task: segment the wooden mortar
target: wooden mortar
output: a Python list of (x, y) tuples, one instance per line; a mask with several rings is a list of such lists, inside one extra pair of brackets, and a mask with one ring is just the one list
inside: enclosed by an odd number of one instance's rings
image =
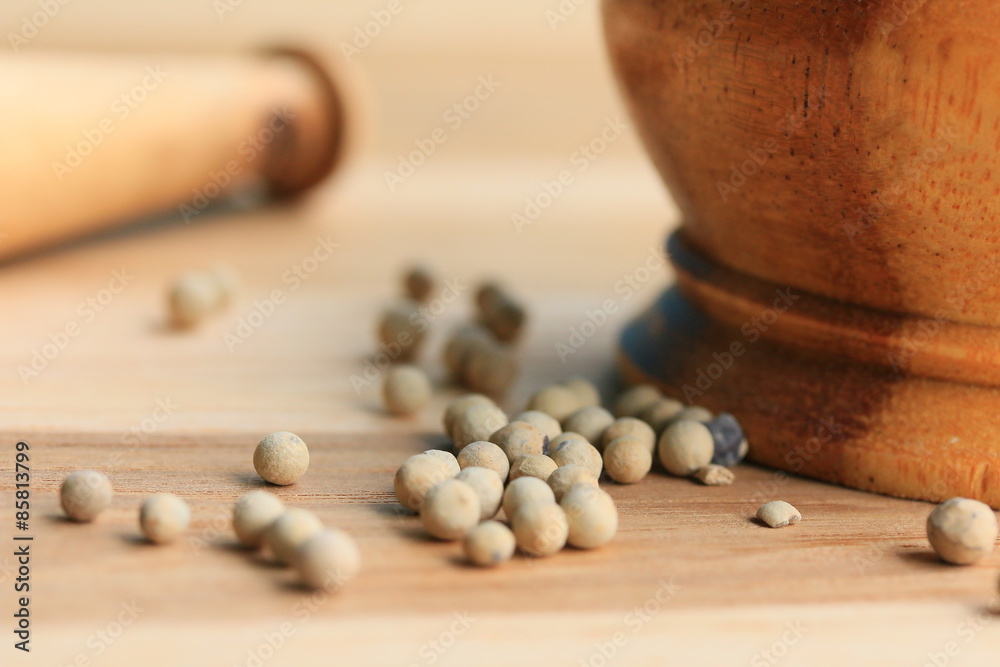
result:
[(761, 0), (724, 2), (603, 0), (606, 37), (616, 76), (649, 154), (683, 213), (682, 227), (667, 244), (679, 281), (622, 336), (621, 367), (627, 382), (649, 381), (687, 401), (734, 413), (747, 427), (753, 460), (781, 469), (879, 493), (938, 501), (953, 496), (971, 496), (1000, 509), (1000, 238), (995, 222), (1000, 194), (1000, 67), (997, 57), (1000, 4), (979, 0), (956, 5), (940, 0), (918, 2)]

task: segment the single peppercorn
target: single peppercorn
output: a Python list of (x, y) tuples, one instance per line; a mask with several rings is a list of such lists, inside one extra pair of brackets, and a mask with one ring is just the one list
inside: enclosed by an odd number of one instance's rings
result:
[(595, 478), (600, 478), (603, 467), (603, 462), (601, 454), (588, 440), (578, 433), (564, 432), (549, 444), (549, 455), (558, 466), (562, 466), (570, 464), (580, 464), (587, 468)]
[(578, 433), (600, 450), (598, 445), (603, 446), (603, 433), (614, 423), (614, 417), (610, 412), (599, 406), (588, 406), (580, 409), (571, 414), (563, 423), (564, 432), (573, 432)]
[(346, 582), (357, 575), (361, 567), (361, 555), (356, 543), (352, 537), (343, 531), (335, 529), (322, 529), (306, 539), (297, 547), (294, 558), (294, 564), (303, 583), (307, 586), (318, 590), (339, 591)]
[(560, 502), (568, 522), (568, 543), (572, 546), (583, 549), (592, 549), (603, 545), (610, 541), (617, 532), (618, 522), (618, 513), (614, 502), (610, 495), (604, 491), (586, 484), (581, 484), (573, 487), (565, 494)]
[(522, 505), (538, 503), (556, 503), (552, 488), (545, 482), (535, 477), (525, 476), (512, 481), (507, 485), (502, 502), (502, 508), (509, 521)]
[(624, 484), (631, 484), (641, 481), (649, 472), (652, 466), (653, 457), (650, 450), (643, 441), (635, 437), (626, 435), (611, 441), (605, 449), (603, 456), (604, 469), (614, 481)]
[(481, 515), (481, 509), (478, 495), (473, 487), (465, 482), (454, 479), (448, 479), (435, 486), (426, 494), (420, 513), (424, 529), (435, 538), (446, 541), (452, 541), (462, 538), (466, 532), (479, 523)]
[(264, 542), (270, 550), (276, 562), (283, 564), (289, 564), (293, 563), (298, 549), (305, 541), (323, 529), (321, 521), (310, 511), (300, 508), (291, 508), (286, 510), (273, 521), (264, 531)]
[(527, 409), (540, 411), (546, 413), (561, 422), (581, 407), (579, 397), (570, 389), (562, 385), (554, 384), (545, 387), (534, 393), (529, 400)]
[(108, 507), (113, 496), (112, 485), (106, 476), (99, 472), (91, 470), (83, 470), (70, 473), (63, 481), (60, 491), (61, 506), (69, 519), (79, 522), (88, 522), (93, 520)]
[(480, 512), (480, 521), (492, 518), (499, 511), (504, 491), (504, 483), (495, 472), (487, 468), (473, 466), (464, 468), (455, 478), (469, 485), (475, 492), (479, 500)]
[(383, 387), (383, 397), (387, 411), (393, 415), (407, 416), (415, 414), (427, 406), (431, 399), (432, 389), (430, 381), (424, 371), (415, 366), (403, 364), (390, 367), (386, 372)]
[(613, 440), (623, 436), (629, 436), (638, 439), (646, 445), (652, 455), (656, 449), (656, 434), (652, 428), (645, 422), (637, 418), (631, 417), (622, 417), (615, 420), (605, 431), (602, 438), (604, 447)]
[(478, 441), (469, 444), (458, 453), (457, 461), (462, 469), (469, 467), (483, 467), (494, 471), (503, 483), (508, 479), (510, 464), (505, 453), (498, 445), (487, 441)]
[(504, 452), (511, 464), (520, 457), (530, 454), (544, 454), (549, 439), (538, 429), (524, 422), (510, 422), (490, 435), (488, 440), (498, 445)]
[(474, 404), (459, 415), (453, 424), (452, 435), (456, 451), (460, 451), (467, 445), (477, 441), (492, 441), (490, 436), (509, 423), (506, 415), (499, 407), (481, 404)]
[(542, 557), (555, 554), (565, 546), (569, 532), (567, 517), (563, 509), (553, 502), (529, 502), (519, 506), (512, 520), (512, 525), (517, 547), (527, 556)]
[(394, 480), (394, 490), (398, 500), (405, 507), (414, 511), (419, 511), (427, 494), (433, 487), (446, 480), (452, 478), (457, 474), (449, 462), (440, 457), (430, 455), (418, 454), (407, 459), (397, 471)]
[(466, 533), (463, 543), (464, 552), (469, 561), (478, 566), (489, 567), (498, 565), (509, 560), (513, 554), (516, 544), (513, 532), (505, 525), (496, 521), (486, 521), (474, 527)]
[(308, 469), (310, 458), (308, 448), (303, 440), (293, 433), (282, 431), (270, 434), (260, 441), (255, 450), (253, 458), (254, 467), (260, 477), (273, 484), (280, 485), (289, 485), (294, 483), (302, 477)]
[(665, 429), (659, 440), (658, 447), (659, 458), (664, 467), (669, 473), (679, 476), (688, 476), (710, 463), (714, 452), (714, 442), (710, 431), (704, 423), (692, 420), (679, 420)]
[(184, 500), (173, 494), (167, 493), (157, 493), (146, 498), (141, 505), (139, 518), (141, 530), (150, 541), (157, 544), (164, 544), (174, 541), (187, 530), (191, 517), (190, 510)]
[(284, 503), (276, 496), (266, 491), (260, 490), (255, 490), (242, 495), (235, 503), (232, 520), (234, 531), (242, 544), (251, 548), (257, 548), (262, 544), (264, 531), (279, 516), (285, 511)]
[(992, 553), (997, 539), (998, 527), (996, 516), (989, 506), (979, 501), (965, 498), (956, 497), (945, 501), (937, 506), (929, 515), (926, 523), (928, 540), (940, 558), (949, 563), (960, 565), (967, 565), (978, 561)]

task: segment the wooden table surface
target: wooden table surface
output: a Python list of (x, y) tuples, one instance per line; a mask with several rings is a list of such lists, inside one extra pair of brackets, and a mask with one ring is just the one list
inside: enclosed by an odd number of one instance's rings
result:
[[(865, 494), (744, 465), (731, 488), (709, 488), (655, 473), (635, 486), (607, 485), (621, 512), (619, 535), (608, 547), (478, 571), (462, 564), (458, 545), (429, 541), (393, 499), (392, 474), (406, 456), (445, 443), (438, 426), (443, 404), (456, 391), (442, 388), (427, 412), (414, 420), (388, 419), (379, 409), (377, 383), (355, 393), (350, 376), (362, 371), (372, 348), (376, 314), (396, 295), (399, 270), (411, 259), (423, 259), (458, 286), (462, 297), (442, 310), (422, 363), (440, 381), (439, 347), (447, 327), (468, 317), (471, 285), (484, 276), (501, 276), (531, 309), (530, 331), (521, 348), (524, 372), (506, 407), (518, 411), (532, 388), (570, 374), (588, 374), (610, 395), (616, 331), (670, 281), (669, 271), (660, 269), (627, 301), (614, 287), (660, 246), (670, 213), (649, 169), (639, 161), (601, 161), (533, 225), (518, 234), (508, 220), (546, 168), (489, 162), (427, 164), (419, 184), (396, 197), (385, 196), (380, 162), (362, 159), (331, 187), (295, 209), (235, 212), (86, 244), (2, 267), (0, 287), (6, 309), (0, 382), (0, 451), (4, 452), (0, 483), (2, 616), (12, 623), (12, 473), (15, 441), (28, 440), (32, 457), (32, 653), (26, 662), (4, 629), (3, 664), (88, 665), (642, 665), (995, 664), (1000, 651), (997, 591), (998, 554), (973, 567), (948, 567), (934, 560), (923, 533), (929, 505)], [(308, 508), (356, 536), (364, 555), (364, 572), (339, 595), (323, 599), (296, 587), (291, 574), (236, 549), (229, 527), (230, 506), (240, 493), (259, 486), (250, 458), (261, 434), (279, 429), (295, 430), (311, 444), (312, 466), (301, 483), (274, 491), (290, 504)], [(238, 268), (245, 282), (230, 309), (195, 332), (178, 334), (163, 326), (163, 287), (177, 271), (223, 259)], [(111, 509), (90, 526), (62, 520), (56, 491), (63, 475), (78, 467), (106, 470), (117, 491)], [(142, 495), (167, 490), (187, 498), (195, 514), (188, 539), (154, 548), (140, 541), (135, 520)], [(554, 347), (609, 297), (621, 310), (563, 364)], [(760, 501), (777, 498), (791, 501), (805, 516), (798, 526), (772, 531), (750, 521)], [(17, 370), (72, 320), (80, 332), (35, 375), (23, 377)], [(230, 352), (225, 336), (277, 289), (283, 302)], [(298, 287), (286, 272), (314, 253), (319, 240), (338, 246)], [(114, 270), (132, 278), (91, 317), (87, 298), (100, 300)], [(616, 197), (627, 182), (634, 197)]]
[[(875, 496), (741, 465), (733, 486), (713, 489), (656, 474), (633, 486), (608, 485), (622, 516), (618, 537), (603, 549), (513, 562), (490, 572), (463, 566), (458, 545), (430, 542), (393, 499), (392, 473), (408, 455), (446, 443), (438, 426), (444, 403), (457, 392), (441, 387), (430, 409), (414, 420), (388, 419), (379, 408), (377, 382), (356, 392), (350, 377), (362, 373), (372, 352), (377, 314), (398, 294), (398, 274), (410, 260), (424, 260), (457, 286), (461, 297), (436, 316), (423, 364), (441, 385), (440, 345), (448, 327), (467, 318), (473, 283), (500, 276), (531, 310), (520, 379), (505, 407), (518, 412), (532, 389), (575, 373), (594, 378), (611, 397), (617, 332), (671, 281), (669, 269), (642, 270), (677, 219), (630, 128), (581, 171), (573, 155), (622, 113), (602, 50), (596, 5), (521, 1), (477, 2), (412, 3), (359, 57), (376, 104), (373, 141), (331, 185), (293, 209), (237, 211), (164, 224), (0, 266), (0, 302), (5, 306), (0, 353), (0, 627), (0, 665), (420, 666), (793, 665), (996, 665), (1000, 651), (999, 553), (973, 567), (952, 568), (934, 560), (923, 532), (929, 504)], [(385, 2), (227, 3), (238, 10), (223, 16), (203, 0), (181, 0), (163, 5), (99, 0), (67, 6), (29, 45), (161, 48), (255, 45), (290, 34), (335, 48)], [(250, 458), (261, 435), (280, 428), (297, 432), (310, 444), (313, 465), (301, 483), (275, 492), (357, 537), (365, 569), (339, 596), (317, 598), (295, 586), (292, 574), (235, 549), (228, 520), (235, 497), (259, 485)], [(221, 260), (236, 266), (244, 281), (235, 304), (196, 332), (177, 334), (164, 325), (164, 288), (178, 272)], [(31, 655), (14, 651), (13, 460), (18, 440), (30, 442), (32, 474)], [(502, 85), (396, 192), (387, 190), (384, 173), (442, 122), (442, 113), (490, 74)], [(118, 491), (111, 508), (92, 526), (63, 521), (56, 492), (64, 474), (79, 467), (105, 470)], [(187, 540), (155, 548), (139, 540), (136, 511), (143, 495), (168, 490), (187, 498), (195, 515)], [(560, 170), (574, 168), (574, 183), (519, 234), (510, 221)], [(772, 531), (750, 521), (759, 503), (778, 497), (791, 502), (804, 513), (801, 525)], [(617, 310), (565, 363), (555, 349), (609, 298)], [(16, 0), (4, 25), (13, 32), (38, 8), (35, 0)], [(118, 294), (106, 290), (118, 271), (129, 277)], [(256, 315), (276, 293), (282, 301), (267, 318)], [(337, 245), (327, 260), (311, 264), (318, 247)], [(553, 25), (547, 12), (562, 7), (568, 20)], [(620, 282), (629, 275), (638, 282), (628, 298)]]

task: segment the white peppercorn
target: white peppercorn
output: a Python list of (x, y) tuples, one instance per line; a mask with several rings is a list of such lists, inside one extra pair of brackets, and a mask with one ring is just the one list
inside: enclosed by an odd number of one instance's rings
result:
[(463, 543), (464, 552), (469, 561), (477, 565), (485, 567), (495, 566), (507, 561), (512, 557), (516, 544), (513, 532), (505, 525), (496, 521), (486, 521), (474, 527), (466, 533)]
[(757, 518), (772, 528), (778, 528), (798, 523), (801, 519), (801, 513), (789, 503), (781, 500), (767, 502), (758, 509), (756, 514)]
[(556, 463), (550, 458), (543, 454), (529, 454), (516, 459), (510, 469), (510, 479), (514, 480), (523, 476), (534, 476), (546, 482), (548, 478), (557, 468)]
[(559, 502), (568, 491), (574, 486), (578, 484), (587, 484), (596, 488), (599, 484), (598, 480), (593, 475), (588, 469), (581, 465), (577, 464), (569, 464), (556, 468), (549, 477), (547, 482), (553, 492), (556, 501)]
[(610, 412), (599, 406), (588, 406), (580, 409), (571, 414), (563, 423), (564, 431), (578, 433), (600, 450), (599, 445), (603, 447), (603, 434), (614, 421), (614, 417)]
[(509, 474), (510, 464), (503, 450), (496, 444), (486, 441), (478, 441), (469, 444), (460, 451), (457, 458), (458, 463), (462, 469), (469, 467), (482, 467), (492, 470), (498, 475), (502, 482), (506, 482)]
[(603, 455), (604, 468), (610, 478), (619, 483), (626, 484), (635, 483), (643, 479), (650, 471), (653, 459), (651, 451), (642, 440), (631, 436), (623, 436), (610, 442), (606, 448)]
[(448, 479), (434, 487), (426, 494), (420, 513), (424, 529), (435, 538), (446, 541), (452, 541), (462, 538), (466, 532), (479, 523), (482, 512), (477, 492), (471, 485), (456, 479)]
[(168, 296), (168, 303), (171, 321), (174, 326), (180, 328), (186, 328), (196, 325), (217, 308), (221, 301), (221, 291), (219, 285), (212, 276), (202, 271), (190, 271), (179, 276), (171, 287)]
[(580, 464), (587, 468), (595, 478), (599, 479), (603, 468), (603, 462), (601, 454), (588, 440), (578, 433), (570, 432), (564, 432), (549, 444), (549, 455), (558, 466), (564, 466), (570, 464)]
[(476, 299), (479, 321), (489, 328), (499, 341), (511, 342), (517, 339), (522, 329), (526, 319), (526, 314), (523, 308), (516, 302), (496, 283), (486, 283), (477, 290)]
[(461, 413), (455, 420), (452, 431), (452, 438), (457, 452), (469, 444), (478, 441), (492, 441), (490, 436), (509, 423), (506, 415), (499, 407), (480, 404), (476, 404)]
[(420, 313), (420, 306), (416, 302), (406, 299), (395, 304), (385, 311), (380, 320), (378, 328), (378, 336), (382, 350), (392, 361), (408, 361), (415, 357), (422, 345), (426, 331), (426, 324)]
[(667, 426), (677, 419), (678, 415), (684, 410), (684, 406), (678, 401), (668, 398), (660, 398), (641, 412), (638, 417), (652, 427), (655, 433), (661, 434)]
[(629, 436), (638, 439), (646, 445), (651, 454), (655, 452), (656, 448), (656, 433), (647, 423), (637, 418), (631, 417), (623, 417), (616, 420), (605, 430), (603, 437), (603, 445), (605, 446), (613, 440), (623, 436)]
[(480, 512), (480, 520), (487, 520), (496, 515), (499, 510), (504, 492), (504, 483), (495, 472), (487, 468), (473, 466), (465, 468), (457, 475), (456, 479), (469, 485), (475, 492), (479, 500)]
[(989, 506), (979, 501), (960, 497), (956, 497), (945, 501), (937, 506), (929, 515), (926, 523), (928, 540), (939, 557), (946, 562), (959, 565), (966, 565), (979, 561), (993, 552), (998, 534), (998, 526), (995, 514)]
[(618, 523), (618, 513), (614, 502), (610, 495), (604, 491), (586, 484), (573, 486), (562, 498), (560, 505), (565, 512), (568, 524), (568, 543), (576, 548), (591, 549), (604, 545), (613, 538), (617, 531)]
[(692, 420), (681, 420), (675, 422), (665, 429), (659, 440), (658, 447), (659, 458), (664, 467), (669, 473), (679, 476), (688, 476), (710, 463), (714, 452), (714, 442), (711, 434), (706, 425), (701, 422)]
[(289, 485), (298, 481), (307, 470), (310, 459), (309, 452), (305, 442), (294, 433), (279, 431), (270, 434), (260, 441), (255, 450), (253, 458), (253, 463), (256, 471), (261, 478), (273, 484), (280, 485)]
[(699, 469), (695, 472), (694, 477), (702, 483), (708, 486), (726, 486), (732, 484), (735, 479), (735, 475), (729, 468), (713, 463)]
[(321, 530), (309, 537), (298, 546), (294, 558), (294, 564), (304, 585), (318, 590), (339, 591), (346, 582), (357, 575), (361, 567), (361, 555), (357, 545), (353, 538), (343, 531), (331, 528)]
[(462, 378), (465, 385), (470, 389), (492, 396), (504, 396), (516, 380), (519, 370), (518, 359), (512, 351), (494, 342), (483, 340), (471, 342), (465, 358)]
[(66, 476), (61, 486), (60, 493), (61, 506), (69, 519), (79, 522), (88, 522), (93, 520), (108, 507), (113, 496), (112, 485), (106, 476), (99, 472), (91, 470), (82, 470), (73, 472)]
[(543, 412), (536, 410), (527, 410), (512, 418), (510, 422), (524, 422), (529, 424), (540, 430), (551, 440), (564, 431), (563, 430), (558, 420)]
[(395, 415), (406, 416), (414, 414), (425, 408), (430, 401), (432, 392), (431, 383), (424, 371), (415, 366), (404, 364), (392, 366), (386, 371), (383, 386), (383, 397), (387, 411)]
[(432, 272), (424, 266), (414, 266), (405, 273), (403, 279), (403, 284), (406, 297), (416, 302), (426, 302), (429, 298), (434, 288), (435, 282)]
[(543, 454), (548, 444), (548, 438), (538, 429), (524, 422), (511, 422), (491, 434), (488, 439), (498, 445), (504, 452), (511, 464), (522, 456), (530, 454)]
[(414, 511), (419, 511), (429, 490), (444, 481), (452, 478), (457, 474), (449, 463), (438, 456), (419, 454), (407, 459), (397, 471), (394, 480), (394, 488), (397, 499), (405, 507)]
[(529, 502), (519, 506), (512, 520), (512, 525), (517, 547), (526, 555), (538, 557), (548, 556), (557, 553), (566, 545), (569, 528), (566, 514), (559, 504), (545, 502)]
[(541, 411), (560, 421), (564, 420), (571, 414), (582, 407), (578, 396), (570, 389), (562, 385), (549, 385), (534, 393), (529, 400), (527, 409)]
[(662, 398), (662, 394), (655, 386), (647, 384), (633, 386), (620, 394), (614, 405), (613, 414), (617, 417), (637, 417), (654, 403)]
[(525, 476), (517, 479), (509, 483), (503, 495), (502, 508), (509, 521), (520, 507), (527, 504), (544, 503), (556, 503), (552, 488), (545, 482), (535, 477)]
[(576, 396), (581, 407), (592, 406), (599, 406), (601, 403), (601, 398), (599, 390), (591, 381), (579, 376), (573, 376), (560, 383), (571, 390)]
[(284, 512), (285, 508), (284, 503), (276, 496), (266, 491), (260, 490), (255, 490), (242, 495), (234, 505), (232, 524), (237, 538), (244, 545), (251, 548), (257, 548), (262, 544), (264, 532), (268, 526)]
[(453, 438), (453, 432), (454, 425), (459, 417), (475, 405), (482, 405), (497, 408), (496, 403), (490, 398), (482, 394), (474, 393), (470, 393), (459, 397), (451, 402), (446, 409), (443, 418), (444, 432)]
[(436, 449), (429, 449), (416, 456), (429, 456), (434, 457), (442, 461), (448, 468), (450, 476), (456, 476), (462, 468), (459, 463), (455, 455), (447, 451)]
[(157, 493), (146, 498), (140, 508), (140, 527), (145, 536), (153, 543), (162, 544), (172, 542), (187, 530), (191, 517), (190, 510), (184, 500), (174, 494), (166, 493)]
[(493, 334), (479, 325), (465, 325), (454, 331), (447, 341), (443, 349), (443, 361), (450, 378), (454, 381), (459, 383), (464, 382), (465, 368), (470, 352), (478, 345), (484, 341), (493, 341)]
[(283, 564), (289, 564), (293, 563), (298, 549), (305, 541), (323, 529), (322, 523), (316, 515), (309, 511), (301, 508), (291, 508), (286, 510), (264, 530), (264, 542), (270, 550), (276, 562)]

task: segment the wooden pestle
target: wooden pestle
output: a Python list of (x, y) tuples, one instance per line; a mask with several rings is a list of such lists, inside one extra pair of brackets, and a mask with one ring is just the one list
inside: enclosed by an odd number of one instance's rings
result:
[(0, 112), (4, 115), (0, 128), (0, 259), (173, 207), (190, 223), (211, 203), (232, 190), (260, 185), (276, 196), (294, 196), (322, 180), (333, 168), (344, 146), (344, 104), (328, 71), (308, 54), (287, 49), (233, 56), (115, 55), (59, 52), (0, 56)]

